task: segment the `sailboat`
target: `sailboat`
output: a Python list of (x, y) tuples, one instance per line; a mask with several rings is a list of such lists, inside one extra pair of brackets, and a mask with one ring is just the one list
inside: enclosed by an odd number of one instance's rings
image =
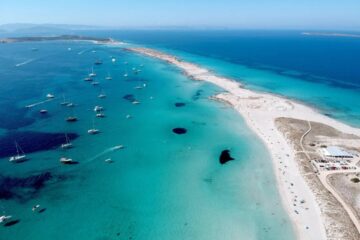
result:
[(105, 98), (106, 98), (106, 94), (102, 91), (101, 92), (98, 96), (98, 98), (102, 99)]
[(72, 111), (72, 114), (68, 117), (66, 119), (67, 122), (76, 122), (78, 120), (76, 116), (74, 116), (74, 111)]
[(12, 162), (21, 162), (26, 160), (27, 158), (25, 154), (21, 148), (18, 144), (19, 143), (15, 142), (16, 152), (17, 150), (17, 155), (10, 157), (9, 161)]
[(97, 65), (101, 65), (102, 63), (102, 61), (98, 59), (94, 64)]
[(88, 130), (88, 133), (92, 135), (98, 134), (100, 132), (98, 128), (97, 130), (95, 127), (94, 119), (93, 121), (93, 127), (92, 128)]
[(91, 78), (96, 76), (96, 72), (95, 74), (93, 67), (92, 70), (92, 71), (89, 75), (90, 79)]
[(108, 76), (104, 79), (108, 80), (112, 80), (112, 78), (108, 72)]
[(61, 144), (61, 148), (64, 149), (68, 149), (73, 147), (73, 145), (70, 141), (66, 133), (65, 136), (65, 141), (66, 139), (65, 143)]
[(63, 100), (60, 104), (60, 105), (65, 106), (69, 104), (69, 103), (70, 102), (66, 101), (65, 96), (63, 93)]

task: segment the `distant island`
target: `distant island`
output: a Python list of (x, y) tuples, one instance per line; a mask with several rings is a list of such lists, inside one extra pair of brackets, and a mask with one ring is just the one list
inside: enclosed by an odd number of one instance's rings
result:
[(300, 34), (304, 35), (308, 35), (321, 36), (340, 37), (345, 37), (356, 38), (360, 38), (360, 34), (355, 34), (339, 33), (334, 33), (318, 32), (303, 32)]
[(0, 43), (7, 43), (24, 42), (45, 41), (50, 41), (65, 40), (70, 41), (74, 40), (85, 41), (94, 41), (100, 43), (110, 43), (114, 42), (114, 40), (110, 38), (87, 37), (86, 36), (74, 35), (73, 35), (61, 35), (57, 36), (42, 36), (26, 37), (22, 37), (4, 38), (0, 39)]

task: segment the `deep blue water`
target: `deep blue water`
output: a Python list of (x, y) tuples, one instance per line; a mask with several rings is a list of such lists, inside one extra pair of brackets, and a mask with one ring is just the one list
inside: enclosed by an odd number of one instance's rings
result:
[(330, 80), (360, 87), (360, 39), (356, 38), (318, 36), (310, 36), (302, 35), (300, 31), (223, 31), (115, 31), (107, 33), (101, 32), (91, 33), (93, 34), (106, 36), (107, 34), (121, 40), (135, 42), (155, 46), (179, 50), (203, 56), (217, 58), (258, 68), (265, 68), (284, 73), (284, 70), (294, 70), (302, 73), (301, 77), (310, 81)]
[(218, 74), (233, 78), (253, 89), (277, 94), (296, 99), (316, 107), (325, 114), (333, 117), (355, 126), (360, 126), (360, 38), (316, 36), (301, 35), (302, 31), (113, 31), (111, 32), (96, 32), (86, 33), (100, 36), (111, 36), (117, 39), (129, 42), (137, 43), (162, 50), (194, 62), (214, 71)]

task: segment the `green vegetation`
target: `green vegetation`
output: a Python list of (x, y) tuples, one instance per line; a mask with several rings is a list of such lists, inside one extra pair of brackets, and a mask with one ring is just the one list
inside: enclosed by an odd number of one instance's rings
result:
[(360, 181), (360, 179), (356, 177), (354, 178), (353, 178), (350, 180), (354, 183), (359, 183)]

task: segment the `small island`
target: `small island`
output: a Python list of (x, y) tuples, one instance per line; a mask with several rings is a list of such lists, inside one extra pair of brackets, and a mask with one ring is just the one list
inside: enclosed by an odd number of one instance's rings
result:
[(61, 35), (57, 36), (38, 36), (20, 37), (4, 38), (0, 39), (0, 43), (8, 43), (27, 42), (48, 41), (92, 41), (98, 43), (106, 44), (107, 43), (111, 43), (115, 42), (113, 39), (109, 38), (104, 38), (94, 37), (75, 35)]

